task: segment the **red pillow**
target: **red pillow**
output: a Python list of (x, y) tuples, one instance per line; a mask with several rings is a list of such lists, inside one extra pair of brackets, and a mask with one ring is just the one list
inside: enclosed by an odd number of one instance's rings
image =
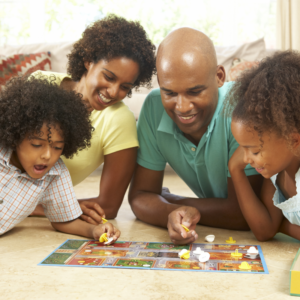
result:
[(233, 61), (231, 68), (229, 71), (228, 76), (228, 81), (235, 81), (243, 72), (252, 68), (258, 66), (259, 62), (257, 61), (246, 61), (242, 59), (236, 58)]
[(0, 56), (0, 91), (5, 86), (6, 82), (15, 76), (26, 75), (30, 74), (38, 70), (51, 71), (51, 52), (39, 52), (41, 53), (29, 54), (18, 54), (7, 57), (4, 56)]

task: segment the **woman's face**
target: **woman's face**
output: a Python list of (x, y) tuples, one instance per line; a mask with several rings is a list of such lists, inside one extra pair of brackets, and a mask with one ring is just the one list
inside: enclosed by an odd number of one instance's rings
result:
[(96, 63), (90, 62), (86, 62), (85, 65), (87, 72), (80, 81), (83, 85), (81, 91), (79, 91), (83, 96), (83, 100), (88, 101), (91, 110), (103, 110), (107, 107), (112, 105), (124, 99), (133, 86), (139, 74), (139, 65), (132, 60), (124, 57), (111, 59), (110, 61), (102, 60)]

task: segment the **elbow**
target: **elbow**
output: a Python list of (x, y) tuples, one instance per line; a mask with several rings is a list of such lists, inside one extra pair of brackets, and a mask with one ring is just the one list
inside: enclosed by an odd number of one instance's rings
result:
[(265, 242), (270, 240), (274, 237), (276, 233), (272, 234), (274, 233), (259, 232), (261, 233), (254, 233), (254, 234), (256, 238), (259, 242)]
[(119, 207), (115, 208), (117, 207), (113, 207), (111, 208), (105, 209), (105, 215), (106, 219), (115, 219), (117, 217), (119, 209)]
[(133, 193), (130, 191), (128, 195), (128, 201), (131, 207), (132, 211), (136, 217), (137, 218), (139, 218), (140, 206), (141, 206), (140, 203), (138, 195), (138, 193)]

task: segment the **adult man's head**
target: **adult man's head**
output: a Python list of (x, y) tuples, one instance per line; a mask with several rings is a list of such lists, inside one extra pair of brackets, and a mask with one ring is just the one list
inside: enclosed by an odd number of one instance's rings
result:
[(166, 111), (179, 128), (189, 140), (197, 145), (210, 122), (215, 111), (218, 101), (218, 88), (223, 85), (225, 78), (225, 69), (221, 66), (217, 66), (217, 62), (215, 50), (212, 42), (206, 35), (199, 31), (191, 28), (180, 28), (170, 33), (163, 41), (159, 47), (157, 55), (157, 69), (158, 79), (161, 91), (161, 96), (163, 105)]

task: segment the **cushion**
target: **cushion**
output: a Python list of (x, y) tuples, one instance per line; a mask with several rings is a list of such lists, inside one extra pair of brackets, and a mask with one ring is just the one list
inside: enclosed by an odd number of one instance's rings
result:
[(240, 58), (240, 59), (253, 62), (254, 61), (259, 61), (265, 57), (267, 53), (266, 52), (265, 43), (263, 38), (259, 39), (250, 43), (246, 43), (240, 46), (219, 47), (217, 46), (215, 47), (216, 51), (218, 64), (224, 66), (226, 73), (226, 78), (228, 81), (228, 73), (232, 66), (233, 60), (236, 58)]
[(40, 52), (42, 53), (30, 54), (16, 54), (8, 57), (0, 56), (0, 91), (5, 86), (6, 82), (15, 76), (27, 75), (39, 70), (51, 71), (51, 56), (50, 52)]
[(243, 71), (251, 69), (251, 68), (256, 66), (260, 63), (257, 61), (248, 61), (241, 59), (237, 58), (233, 60), (232, 66), (228, 73), (228, 81), (234, 81), (241, 75)]

